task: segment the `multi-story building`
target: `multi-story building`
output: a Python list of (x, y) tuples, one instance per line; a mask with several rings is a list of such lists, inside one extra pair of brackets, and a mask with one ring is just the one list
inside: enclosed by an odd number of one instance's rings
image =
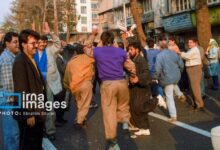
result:
[[(162, 26), (166, 34), (167, 33), (169, 34), (167, 35), (172, 35), (176, 36), (179, 42), (185, 43), (185, 39), (186, 40), (190, 37), (196, 37), (196, 11), (195, 13), (196, 7), (195, 0), (166, 0), (163, 9), (161, 16), (162, 16)], [(212, 33), (215, 39), (217, 39), (220, 43), (220, 33), (219, 29), (220, 23), (220, 0), (207, 0), (207, 1), (209, 8), (209, 18), (212, 28)]]
[(99, 23), (98, 10), (99, 12), (99, 0), (91, 0), (91, 4), (92, 18), (92, 25), (98, 25)]
[(113, 0), (102, 0), (100, 1), (99, 10), (99, 14), (98, 12), (99, 18), (99, 26), (100, 32), (104, 31), (105, 30), (113, 28), (114, 24), (113, 6)]
[[(178, 40), (178, 42), (185, 42), (190, 37), (196, 37), (196, 23), (195, 0), (138, 0), (138, 5), (142, 21), (142, 24), (144, 31), (147, 36), (156, 38), (162, 34), (166, 34), (167, 36), (171, 35), (175, 36)], [(119, 23), (127, 27), (131, 26), (134, 23), (131, 11), (129, 0), (102, 0), (100, 6), (99, 16), (100, 24), (101, 29), (112, 29), (117, 31), (118, 27), (117, 24)], [(220, 0), (207, 0), (209, 8), (210, 24), (211, 22), (213, 35), (220, 43), (220, 29), (219, 31), (220, 23)]]
[(92, 27), (93, 25), (97, 25), (99, 22), (98, 16), (99, 0), (75, 0), (75, 4), (77, 13), (77, 16), (79, 16), (79, 19), (76, 28), (77, 32), (82, 33), (90, 33), (92, 31)]

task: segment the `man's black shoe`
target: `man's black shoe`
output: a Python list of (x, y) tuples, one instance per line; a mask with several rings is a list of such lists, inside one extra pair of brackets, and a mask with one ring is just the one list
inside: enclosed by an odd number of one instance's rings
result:
[(68, 121), (64, 119), (57, 120), (58, 123), (64, 124), (68, 122)]
[(58, 121), (56, 121), (55, 124), (56, 127), (63, 127), (63, 123), (61, 123)]

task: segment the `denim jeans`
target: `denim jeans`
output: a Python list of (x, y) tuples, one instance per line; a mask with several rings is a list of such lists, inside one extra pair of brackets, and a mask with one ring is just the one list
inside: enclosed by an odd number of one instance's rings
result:
[(163, 88), (158, 84), (156, 84), (152, 86), (151, 89), (153, 96), (155, 96), (159, 95), (164, 96)]
[(174, 86), (173, 89), (174, 87), (174, 92), (178, 97), (183, 95), (183, 94), (180, 90), (179, 86), (176, 84), (172, 85)]
[(168, 108), (169, 113), (171, 117), (177, 117), (176, 106), (175, 107), (174, 97), (173, 93), (174, 93), (175, 86), (178, 86), (175, 84), (176, 85), (172, 84), (169, 84), (171, 85), (166, 85), (164, 89), (165, 91), (166, 100)]
[(1, 113), (3, 114), (0, 114), (2, 125), (2, 132), (3, 146), (3, 150), (19, 150), (19, 130), (17, 122), (13, 117), (12, 114), (12, 109), (8, 108), (6, 109), (1, 109)]

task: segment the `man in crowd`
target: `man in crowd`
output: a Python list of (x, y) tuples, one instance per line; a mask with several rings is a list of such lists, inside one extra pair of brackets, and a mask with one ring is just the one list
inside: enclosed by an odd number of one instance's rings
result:
[[(9, 93), (13, 93), (14, 91), (14, 87), (12, 71), (13, 65), (15, 58), (19, 51), (19, 49), (18, 34), (13, 32), (9, 32), (5, 34), (3, 46), (5, 48), (3, 52), (0, 56), (0, 92), (4, 92), (3, 93), (2, 97), (0, 97), (0, 106), (4, 107), (5, 106), (13, 106), (13, 101), (11, 101), (9, 97), (4, 97), (4, 93), (9, 92)], [(10, 115), (4, 114), (6, 115), (0, 115), (2, 122), (2, 128), (3, 134), (2, 132), (3, 145), (3, 149), (6, 150), (15, 150), (19, 149), (19, 130), (17, 122), (13, 118), (12, 114)], [(9, 108), (8, 109), (4, 108), (3, 107), (2, 112), (7, 112), (11, 113), (13, 109)]]
[(102, 33), (101, 38), (102, 43), (104, 47), (96, 47), (93, 51), (87, 52), (94, 57), (97, 64), (98, 72), (99, 77), (102, 83), (100, 88), (101, 94), (102, 108), (103, 114), (103, 118), (105, 130), (105, 136), (110, 145), (109, 149), (116, 149), (116, 150), (120, 149), (117, 143), (117, 126), (118, 122), (123, 123), (123, 129), (128, 129), (128, 123), (130, 118), (129, 107), (129, 97), (128, 84), (125, 79), (123, 67), (125, 66), (132, 74), (132, 77), (135, 77), (135, 68), (133, 63), (127, 58), (127, 54), (123, 49), (114, 47), (114, 36), (112, 32), (107, 31)]
[(4, 49), (3, 44), (3, 33), (0, 32), (0, 55), (2, 53)]
[[(59, 38), (54, 34), (50, 34), (50, 29), (47, 23), (44, 26), (44, 33), (48, 35), (48, 37), (44, 38), (46, 36), (41, 37), (38, 42), (38, 47), (35, 57), (34, 55), (34, 59), (41, 72), (45, 79), (47, 84), (47, 100), (52, 102), (57, 101), (61, 101), (59, 100), (55, 100), (56, 96), (57, 98), (59, 97), (55, 95), (57, 95), (62, 91), (62, 87), (60, 75), (57, 68), (56, 61), (57, 56), (61, 47), (61, 44)], [(56, 117), (54, 109), (52, 109), (48, 114), (46, 118), (45, 126), (46, 128), (46, 133), (47, 137), (51, 140), (56, 140), (55, 136), (56, 130), (55, 123)], [(48, 39), (48, 44), (44, 44), (47, 42)]]
[[(27, 29), (20, 32), (19, 38), (19, 44), (21, 52), (16, 58), (13, 67), (14, 92), (19, 93), (34, 94), (38, 96), (41, 95), (41, 103), (46, 101), (46, 88), (43, 77), (40, 72), (33, 58), (36, 52), (37, 41), (39, 38), (39, 34), (33, 30)], [(42, 142), (45, 117), (41, 114), (45, 112), (44, 108), (33, 107), (29, 105), (25, 105), (31, 100), (26, 96), (22, 97), (22, 103), (17, 99), (14, 104), (17, 106), (21, 103), (21, 108), (14, 110), (21, 113), (18, 115), (14, 116), (18, 123), (20, 131), (20, 150), (42, 150)], [(39, 99), (34, 99), (33, 102), (39, 103), (40, 101)]]
[[(151, 39), (148, 40), (148, 45), (149, 49), (146, 51), (146, 55), (145, 55), (147, 59), (149, 70), (149, 71), (151, 78), (154, 78), (156, 72), (155, 67), (156, 59), (157, 55), (161, 52), (159, 49), (154, 49), (154, 41)], [(161, 95), (161, 99), (164, 96), (163, 89), (160, 85), (160, 84), (155, 83), (155, 84), (151, 86), (151, 90), (153, 95), (155, 96), (157, 95)]]
[(188, 77), (189, 77), (190, 84), (195, 101), (196, 105), (198, 109), (203, 111), (205, 106), (201, 95), (201, 85), (200, 87), (202, 76), (202, 62), (201, 55), (196, 43), (197, 40), (195, 39), (190, 39), (188, 40), (188, 44), (189, 50), (186, 52), (181, 52), (179, 53), (181, 57), (185, 60), (186, 60), (185, 64)]
[[(184, 66), (183, 62), (179, 56), (174, 52), (173, 51), (168, 49), (168, 46), (166, 42), (162, 41), (159, 42), (159, 43), (161, 50), (161, 51), (157, 56), (155, 68), (156, 69), (156, 73), (155, 77), (164, 88), (166, 100), (170, 117), (169, 121), (171, 122), (175, 122), (177, 119), (177, 113), (175, 104), (174, 99), (174, 95), (173, 93), (177, 84), (180, 79), (181, 75), (181, 71), (183, 70)], [(178, 90), (176, 90), (176, 94), (179, 96), (183, 94)]]
[(140, 43), (136, 42), (135, 42), (128, 44), (128, 49), (129, 55), (132, 60), (135, 64), (136, 68), (136, 75), (138, 75), (134, 78), (130, 78), (130, 83), (129, 87), (130, 95), (130, 106), (131, 118), (130, 120), (132, 125), (133, 125), (138, 128), (138, 132), (133, 133), (138, 136), (143, 135), (150, 135), (149, 125), (148, 114), (150, 111), (154, 110), (158, 103), (162, 107), (166, 108), (166, 104), (164, 100), (160, 98), (161, 99), (156, 99), (156, 94), (155, 97), (152, 97), (150, 86), (152, 82), (150, 75), (148, 71), (148, 66), (146, 61), (145, 58), (140, 55), (141, 49)]
[[(180, 51), (178, 47), (175, 42), (174, 38), (171, 38), (171, 41), (170, 39), (168, 44), (167, 41), (167, 40), (165, 36), (161, 36), (163, 37), (160, 37), (159, 41), (159, 45), (164, 44), (162, 45), (167, 45), (169, 50), (173, 51), (178, 54), (177, 52), (181, 52)], [(177, 83), (174, 87), (174, 90), (175, 94), (181, 102), (185, 102), (186, 100), (186, 98), (182, 91), (180, 89), (178, 84)], [(169, 42), (172, 46), (170, 48), (169, 46)]]
[(92, 81), (94, 74), (94, 58), (90, 57), (83, 52), (83, 46), (79, 43), (76, 48), (76, 51), (77, 55), (72, 58), (67, 65), (67, 66), (64, 77), (64, 86), (65, 88), (70, 90), (71, 92), (75, 97), (77, 108), (77, 114), (76, 121), (73, 126), (77, 129), (81, 129), (85, 124), (87, 113), (88, 115), (89, 108), (92, 98)]

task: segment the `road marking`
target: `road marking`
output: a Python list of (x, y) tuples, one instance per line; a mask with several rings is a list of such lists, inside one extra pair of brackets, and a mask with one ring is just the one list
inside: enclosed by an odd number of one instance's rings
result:
[(51, 141), (47, 139), (49, 138), (43, 138), (42, 146), (43, 150), (57, 150), (55, 146), (50, 142)]
[(220, 102), (218, 100), (211, 96), (207, 94), (205, 94), (208, 98), (216, 103), (216, 106), (217, 104), (220, 108)]
[[(205, 130), (201, 129), (198, 128), (187, 124), (179, 121), (174, 122), (176, 123), (171, 123), (176, 125), (178, 126), (194, 132), (207, 137), (211, 138), (211, 133)], [(149, 115), (162, 120), (168, 122), (168, 120), (169, 118), (162, 115), (151, 112), (150, 111)]]

